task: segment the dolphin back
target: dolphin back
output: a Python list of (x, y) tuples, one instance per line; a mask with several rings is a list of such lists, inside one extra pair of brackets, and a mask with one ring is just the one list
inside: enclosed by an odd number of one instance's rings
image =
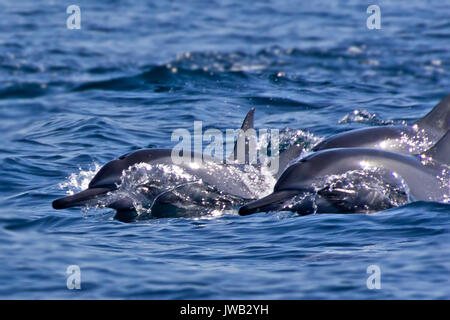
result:
[(437, 135), (441, 136), (447, 132), (450, 128), (450, 93), (445, 98), (440, 101), (429, 113), (415, 123), (420, 127), (433, 132), (437, 131)]
[(446, 165), (450, 165), (450, 130), (448, 130), (446, 134), (431, 148), (426, 152), (425, 153), (426, 156), (431, 158), (436, 161), (440, 162), (442, 164)]

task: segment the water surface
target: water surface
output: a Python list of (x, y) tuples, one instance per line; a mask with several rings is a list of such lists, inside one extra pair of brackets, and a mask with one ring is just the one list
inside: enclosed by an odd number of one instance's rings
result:
[[(236, 211), (199, 219), (157, 219), (128, 224), (112, 220), (111, 214), (75, 209), (56, 211), (51, 208), (51, 201), (64, 195), (72, 173), (79, 177), (120, 155), (140, 148), (173, 147), (170, 137), (173, 130), (183, 128), (193, 131), (193, 121), (203, 121), (205, 128), (237, 128), (250, 107), (255, 107), (257, 128), (294, 128), (318, 138), (361, 127), (415, 122), (450, 91), (450, 5), (444, 1), (379, 2), (382, 14), (382, 30), (366, 29), (367, 5), (356, 1), (268, 1), (250, 4), (244, 1), (77, 1), (82, 13), (82, 30), (66, 29), (66, 4), (59, 1), (5, 1), (0, 2), (0, 225), (0, 297), (10, 299), (24, 298), (165, 299), (376, 299), (380, 298), (449, 299), (450, 252), (449, 245), (450, 208), (448, 204), (418, 202), (372, 214), (298, 216), (284, 212), (239, 217)], [(81, 266), (82, 290), (67, 290), (65, 271), (69, 265)], [(378, 265), (382, 271), (381, 290), (369, 290), (366, 285), (368, 265)]]

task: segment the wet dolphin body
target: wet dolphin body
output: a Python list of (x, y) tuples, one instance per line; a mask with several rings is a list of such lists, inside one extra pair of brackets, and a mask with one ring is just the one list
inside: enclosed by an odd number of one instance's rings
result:
[[(173, 165), (171, 149), (147, 149), (124, 155), (104, 165), (90, 182), (87, 189), (76, 194), (55, 200), (52, 204), (54, 209), (62, 209), (89, 204), (93, 205), (102, 204), (102, 200), (109, 193), (118, 189), (124, 172), (133, 166), (142, 163), (156, 166), (165, 165)], [(209, 196), (214, 202), (218, 198), (235, 198), (249, 201), (257, 198), (243, 178), (245, 174), (242, 165), (226, 164), (217, 163), (216, 159), (191, 153), (191, 158), (204, 159), (198, 164), (188, 161), (178, 164), (184, 172), (194, 176), (209, 188), (215, 189)], [(182, 205), (189, 205), (173, 192), (167, 192), (161, 189), (155, 190), (154, 186), (142, 186), (150, 191), (146, 192), (156, 200), (152, 204), (152, 216), (163, 215), (169, 209), (183, 201)], [(132, 221), (135, 217), (135, 205), (133, 198), (125, 194), (104, 206), (117, 210), (116, 218), (125, 221)], [(201, 204), (208, 195), (204, 188), (194, 183), (178, 186), (189, 196), (189, 202), (196, 201)], [(286, 165), (300, 154), (301, 148), (294, 147), (280, 156), (280, 173), (284, 169), (283, 165)], [(253, 128), (254, 119), (254, 109), (251, 109), (245, 118), (241, 127), (243, 131)], [(247, 137), (239, 135), (238, 140)]]
[[(53, 208), (57, 209), (61, 209), (88, 204), (94, 204), (108, 193), (117, 190), (121, 182), (121, 178), (124, 171), (137, 164), (143, 163), (151, 165), (166, 165), (170, 166), (173, 164), (171, 156), (172, 149), (152, 149), (150, 150), (141, 150), (112, 161), (102, 167), (89, 184), (88, 189), (74, 195), (66, 197), (53, 201)], [(221, 192), (228, 195), (251, 200), (254, 196), (242, 180), (242, 175), (231, 166), (223, 165), (214, 163), (211, 159), (205, 159), (205, 162), (197, 166), (192, 163), (182, 163), (177, 165), (183, 169), (183, 173), (191, 174), (208, 186), (212, 186)], [(113, 202), (108, 204), (107, 207), (114, 209), (123, 215), (134, 210), (133, 198), (123, 195), (122, 197)], [(167, 196), (160, 198), (159, 204), (168, 200)], [(158, 196), (158, 192), (163, 190), (154, 190), (154, 196)]]
[[(380, 207), (380, 199), (383, 195), (378, 192), (372, 192), (362, 189), (355, 194), (350, 194), (348, 189), (332, 189), (326, 188), (319, 190), (313, 187), (328, 177), (335, 175), (341, 175), (359, 170), (364, 170), (369, 167), (382, 169), (383, 174), (382, 178), (392, 184), (396, 181), (393, 177), (399, 176), (406, 184), (413, 200), (436, 201), (442, 201), (450, 195), (450, 179), (448, 171), (450, 164), (450, 134), (448, 130), (442, 139), (424, 154), (417, 156), (366, 148), (344, 148), (319, 151), (302, 159), (285, 170), (275, 185), (273, 193), (265, 197), (247, 204), (240, 208), (239, 215), (248, 215), (254, 213), (281, 210), (293, 211), (301, 214), (320, 213), (339, 213), (376, 211), (386, 208)], [(296, 202), (291, 200), (301, 195), (305, 200)], [(305, 194), (317, 195), (315, 198), (304, 197)]]
[[(87, 204), (96, 205), (103, 204), (117, 211), (116, 217), (120, 220), (130, 220), (134, 219), (135, 204), (133, 202), (133, 198), (125, 194), (109, 203), (105, 204), (102, 202), (107, 194), (118, 189), (122, 181), (121, 179), (124, 172), (134, 166), (140, 164), (144, 164), (160, 166), (170, 166), (174, 164), (172, 158), (172, 149), (144, 149), (128, 154), (122, 156), (115, 160), (111, 161), (102, 167), (90, 182), (87, 189), (76, 194), (58, 199), (52, 202), (53, 209), (63, 209), (72, 207), (83, 206)], [(243, 182), (240, 175), (236, 176), (235, 166), (220, 165), (215, 159), (192, 153), (191, 154), (191, 159), (204, 159), (197, 165), (188, 161), (178, 164), (184, 172), (192, 175), (203, 182), (208, 186), (212, 186), (225, 194), (238, 197), (245, 199), (250, 199), (254, 198), (247, 186)], [(148, 195), (158, 199), (156, 207), (161, 207), (161, 203), (166, 204), (176, 200), (162, 189), (155, 190), (154, 185), (148, 193)], [(246, 130), (253, 128), (253, 121), (254, 109), (251, 109), (244, 119), (241, 129)], [(192, 188), (191, 192), (196, 192), (195, 187), (189, 185), (182, 188), (187, 189)], [(179, 156), (183, 157), (183, 151), (181, 151)]]
[[(325, 139), (314, 146), (311, 150), (313, 152), (337, 148), (368, 148), (388, 151), (406, 154), (419, 154), (433, 145), (442, 138), (445, 133), (450, 129), (450, 94), (444, 98), (430, 111), (422, 118), (418, 120), (411, 126), (382, 126), (357, 129), (334, 135)], [(302, 153), (299, 145), (295, 144), (290, 146), (287, 150), (283, 152), (283, 156), (280, 160), (280, 169), (275, 176), (278, 180), (283, 171), (282, 168), (286, 168)]]
[(324, 140), (315, 146), (311, 151), (318, 151), (335, 148), (348, 148), (352, 147), (371, 148), (407, 154), (416, 154), (425, 150), (417, 150), (416, 145), (422, 143), (430, 146), (435, 144), (450, 128), (450, 93), (436, 105), (429, 113), (419, 120), (412, 126), (392, 126), (372, 127), (353, 130), (332, 136)]

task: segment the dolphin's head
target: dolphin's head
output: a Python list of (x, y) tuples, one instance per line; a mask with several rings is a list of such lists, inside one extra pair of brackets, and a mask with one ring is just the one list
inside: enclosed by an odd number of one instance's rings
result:
[[(89, 183), (88, 189), (74, 195), (58, 199), (52, 202), (53, 209), (63, 209), (73, 207), (82, 206), (89, 203), (97, 203), (97, 200), (105, 196), (108, 192), (116, 190), (121, 182), (122, 173), (133, 165), (142, 162), (150, 163), (154, 161), (164, 161), (164, 158), (169, 158), (171, 150), (157, 149), (153, 149), (149, 150), (141, 150), (128, 154), (122, 155), (117, 159), (111, 161), (102, 167), (99, 171)], [(120, 201), (107, 206), (117, 210), (121, 210), (129, 207), (129, 201)]]
[(341, 161), (344, 153), (336, 149), (320, 151), (303, 158), (288, 167), (282, 174), (275, 185), (273, 193), (263, 198), (254, 201), (240, 208), (239, 215), (247, 215), (258, 212), (276, 211), (285, 210), (297, 212), (303, 214), (309, 214), (315, 212), (318, 205), (325, 210), (334, 210), (327, 199), (317, 192), (317, 187), (321, 185), (329, 174), (338, 174), (346, 170), (346, 165), (351, 165), (351, 161), (347, 161), (345, 166)]
[(82, 206), (89, 203), (97, 202), (97, 200), (103, 197), (109, 192), (115, 190), (120, 182), (121, 175), (124, 168), (122, 160), (118, 159), (119, 160), (114, 160), (103, 166), (90, 182), (87, 189), (73, 195), (61, 198), (53, 201), (52, 205), (54, 209), (64, 209), (72, 207)]
[(120, 183), (120, 179), (123, 171), (128, 168), (127, 160), (126, 162), (124, 156), (120, 157), (116, 160), (111, 161), (105, 165), (101, 168), (90, 182), (89, 185), (89, 189), (102, 187), (103, 188), (108, 188), (112, 190), (116, 189), (118, 184)]
[(307, 157), (300, 160), (286, 169), (280, 177), (275, 185), (273, 193), (263, 198), (254, 201), (245, 205), (239, 209), (239, 215), (247, 215), (259, 212), (264, 212), (282, 210), (286, 208), (286, 205), (290, 200), (299, 195), (314, 192), (311, 186), (311, 182), (314, 178), (315, 171)]
[(131, 166), (134, 163), (145, 160), (141, 150), (132, 154), (126, 154), (121, 156), (117, 159), (109, 162), (101, 168), (90, 182), (88, 188), (76, 194), (58, 199), (52, 202), (53, 209), (64, 209), (66, 208), (82, 206), (89, 203), (97, 203), (99, 199), (105, 196), (110, 191), (116, 190), (121, 181), (122, 172)]

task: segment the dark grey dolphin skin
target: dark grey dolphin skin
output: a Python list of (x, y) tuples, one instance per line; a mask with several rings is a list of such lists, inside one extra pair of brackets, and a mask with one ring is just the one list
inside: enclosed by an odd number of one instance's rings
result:
[[(117, 190), (121, 180), (122, 173), (132, 166), (140, 163), (164, 165), (172, 165), (172, 149), (144, 149), (128, 154), (122, 156), (115, 160), (111, 161), (102, 167), (90, 182), (87, 189), (76, 194), (58, 199), (53, 201), (52, 205), (54, 209), (62, 209), (90, 204), (95, 204), (102, 198), (106, 196), (109, 192)], [(191, 159), (203, 159), (199, 166), (193, 166), (191, 162), (183, 162), (179, 165), (187, 172), (197, 177), (207, 184), (213, 186), (222, 192), (245, 199), (250, 199), (254, 198), (247, 186), (243, 182), (240, 176), (236, 176), (236, 171), (230, 166), (218, 164), (214, 159), (193, 153), (191, 153)], [(132, 200), (126, 196), (112, 203), (108, 204), (109, 208), (115, 209), (118, 213), (119, 220), (128, 220), (134, 217), (128, 213), (134, 210), (134, 206)], [(253, 128), (254, 118), (254, 109), (252, 108), (246, 116), (241, 127), (243, 131)], [(160, 202), (168, 202), (168, 196), (162, 196)], [(181, 151), (179, 156), (183, 157), (183, 151)]]
[[(173, 164), (171, 156), (172, 149), (151, 149), (149, 150), (142, 150), (126, 155), (114, 160), (103, 166), (90, 182), (88, 189), (74, 195), (58, 199), (52, 202), (53, 209), (63, 209), (88, 204), (96, 204), (95, 200), (100, 199), (110, 192), (117, 190), (121, 182), (122, 172), (134, 165), (140, 163), (164, 165), (169, 165)], [(207, 185), (212, 186), (224, 193), (244, 199), (252, 199), (254, 196), (242, 180), (242, 176), (236, 174), (236, 171), (230, 166), (214, 163), (212, 159), (204, 159), (205, 162), (199, 166), (193, 166), (188, 163), (183, 163), (179, 164), (186, 172), (200, 179)], [(128, 216), (130, 212), (134, 210), (134, 206), (132, 200), (125, 196), (106, 206), (116, 210), (119, 214), (116, 218)], [(192, 157), (196, 155), (192, 153)]]
[[(147, 149), (124, 155), (104, 165), (90, 182), (87, 189), (76, 194), (55, 200), (52, 204), (54, 209), (62, 209), (90, 204), (96, 204), (110, 192), (117, 190), (121, 180), (122, 173), (134, 165), (141, 163), (153, 165), (172, 165), (172, 149)], [(243, 179), (244, 172), (239, 171), (239, 166), (232, 164), (219, 164), (216, 159), (191, 153), (191, 159), (203, 159), (202, 163), (193, 166), (191, 162), (184, 162), (179, 165), (183, 170), (199, 179), (208, 186), (214, 187), (217, 192), (215, 196), (220, 197), (219, 193), (245, 200), (252, 200), (257, 198)], [(116, 218), (123, 221), (132, 221), (135, 215), (131, 214), (134, 210), (133, 200), (125, 196), (106, 206), (117, 211)], [(170, 204), (179, 200), (173, 194), (167, 193), (161, 195), (156, 191), (157, 201), (153, 204), (163, 212)], [(280, 156), (280, 173), (291, 159), (297, 158), (302, 149), (294, 147)], [(241, 127), (243, 131), (254, 128), (254, 109), (252, 108), (246, 116)], [(183, 187), (190, 198), (195, 197), (197, 193), (200, 198), (206, 196), (193, 185)], [(246, 137), (238, 136), (238, 140)]]
[(354, 147), (371, 148), (408, 154), (416, 154), (417, 150), (407, 143), (405, 143), (406, 140), (413, 141), (417, 141), (421, 139), (427, 139), (430, 145), (434, 145), (450, 128), (450, 93), (436, 105), (429, 113), (419, 120), (412, 126), (390, 126), (374, 127), (358, 129), (332, 136), (317, 144), (312, 151), (318, 151), (335, 148), (349, 148)]
[[(418, 156), (401, 154), (387, 151), (365, 148), (346, 148), (323, 150), (312, 154), (287, 168), (276, 183), (273, 193), (265, 197), (245, 205), (239, 209), (239, 215), (247, 215), (258, 212), (285, 210), (297, 212), (301, 214), (320, 213), (338, 213), (357, 212), (362, 208), (371, 208), (377, 210), (379, 198), (373, 193), (364, 193), (353, 195), (348, 202), (347, 190), (317, 190), (312, 187), (316, 182), (331, 175), (341, 175), (354, 170), (362, 170), (368, 166), (384, 169), (383, 179), (391, 182), (392, 176), (399, 175), (406, 183), (413, 200), (434, 201), (441, 201), (450, 194), (450, 180), (448, 174), (444, 170), (450, 166), (450, 132), (448, 131), (437, 144), (423, 154)], [(309, 193), (318, 195), (314, 202), (308, 201), (301, 201), (296, 205), (285, 205), (294, 197), (304, 193)], [(441, 180), (437, 177), (444, 175)]]

